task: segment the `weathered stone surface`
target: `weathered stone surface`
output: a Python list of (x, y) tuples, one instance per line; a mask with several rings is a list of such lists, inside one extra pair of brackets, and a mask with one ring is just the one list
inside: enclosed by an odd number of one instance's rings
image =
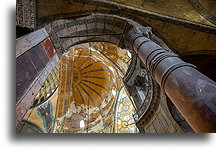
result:
[(16, 11), (16, 25), (18, 26), (25, 27), (31, 29), (33, 29), (36, 25), (36, 13), (35, 9), (36, 3), (35, 5), (35, 0), (17, 0)]
[(50, 38), (47, 38), (48, 35), (45, 29), (41, 29), (37, 31), (36, 31), (25, 36), (21, 38), (17, 39), (16, 50), (17, 54), (15, 55), (17, 56), (16, 63), (16, 102), (18, 103), (26, 92), (28, 92), (29, 89), (36, 78), (46, 66), (50, 59), (51, 58), (52, 58), (55, 53), (55, 51), (51, 42)]
[(55, 50), (50, 38), (49, 37), (47, 38), (43, 41), (42, 42), (41, 44), (43, 45), (50, 59), (52, 59), (53, 55), (54, 57), (55, 51)]
[(28, 53), (26, 53), (16, 59), (16, 102), (18, 102), (30, 86), (31, 84), (37, 76), (38, 75), (37, 70), (36, 70), (34, 65), (31, 59), (28, 55)]
[(16, 39), (16, 57), (20, 56), (21, 55), (30, 49), (38, 44), (46, 38), (48, 37), (48, 35), (45, 29), (44, 28), (39, 30), (38, 30), (23, 37)]
[(45, 69), (44, 67), (44, 69), (40, 75), (38, 79), (38, 80), (42, 86), (43, 84), (52, 70), (58, 62), (59, 60), (57, 55), (56, 54), (48, 64), (47, 65)]
[(44, 67), (45, 67), (49, 60), (49, 58), (44, 48), (41, 44), (38, 44), (38, 45), (34, 47), (27, 53), (35, 67), (38, 73), (40, 73)]
[(158, 120), (160, 121), (161, 125), (165, 132), (166, 132), (169, 126), (167, 123), (168, 121), (165, 120), (161, 112), (159, 112), (158, 115)]
[(20, 122), (27, 111), (32, 104), (33, 101), (38, 91), (40, 90), (41, 86), (39, 82), (40, 81), (35, 81), (31, 88), (30, 89), (22, 99), (17, 105), (16, 110), (16, 125)]
[(27, 109), (22, 106), (18, 106), (16, 109), (16, 127), (22, 119), (24, 115), (27, 111)]

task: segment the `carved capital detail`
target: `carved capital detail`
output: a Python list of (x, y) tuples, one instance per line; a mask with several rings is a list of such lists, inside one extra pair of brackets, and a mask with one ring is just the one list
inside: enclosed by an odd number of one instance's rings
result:
[(140, 36), (144, 36), (150, 39), (150, 38), (152, 34), (152, 28), (148, 26), (145, 27), (136, 23), (129, 22), (130, 25), (133, 26), (131, 30), (128, 32), (128, 36), (130, 40), (131, 41), (132, 41), (136, 38)]

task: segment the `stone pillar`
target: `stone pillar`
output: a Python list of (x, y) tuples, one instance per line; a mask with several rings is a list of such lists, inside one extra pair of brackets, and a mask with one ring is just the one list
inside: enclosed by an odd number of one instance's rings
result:
[(135, 27), (129, 31), (129, 36), (132, 47), (142, 61), (150, 72), (153, 78), (158, 82), (162, 89), (171, 100), (194, 130), (195, 132), (200, 133), (216, 132), (216, 107), (215, 109), (216, 103), (215, 104), (216, 95), (216, 83), (198, 71), (196, 69), (194, 65), (185, 62), (180, 59), (177, 54), (166, 50), (149, 39), (148, 30), (145, 30), (145, 27)]

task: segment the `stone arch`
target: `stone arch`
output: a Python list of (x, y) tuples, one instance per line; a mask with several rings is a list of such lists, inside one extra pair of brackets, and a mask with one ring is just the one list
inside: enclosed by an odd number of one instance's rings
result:
[[(129, 29), (133, 25), (128, 23), (128, 20), (118, 17), (114, 16), (94, 15), (82, 17), (75, 19), (66, 19), (56, 20), (44, 26), (52, 38), (57, 38), (62, 46), (57, 49), (60, 57), (65, 51), (71, 46), (83, 43), (90, 42), (95, 42), (99, 41), (111, 43), (123, 48), (123, 47), (127, 46), (123, 43), (127, 41), (125, 37)], [(140, 119), (138, 124), (137, 124), (142, 132), (145, 132), (146, 129), (144, 127), (148, 124), (150, 124), (155, 121), (151, 119), (160, 116), (162, 116), (161, 113), (158, 115), (157, 112), (162, 112), (158, 109), (160, 102), (160, 88), (158, 84), (154, 81), (152, 85), (153, 89), (153, 95), (147, 109), (143, 115), (142, 119)], [(170, 50), (163, 41), (154, 34), (153, 33), (152, 39), (166, 49)], [(133, 48), (132, 50), (129, 44), (127, 49), (133, 52)], [(162, 132), (174, 132), (168, 129)], [(179, 126), (173, 121), (175, 125), (174, 127)], [(59, 42), (54, 41), (54, 45)], [(63, 49), (59, 51), (58, 49)], [(166, 108), (164, 106), (164, 111)], [(155, 132), (160, 132), (159, 130)]]
[[(42, 0), (26, 0), (25, 2), (18, 0), (17, 3), (17, 25), (26, 28), (30, 28), (34, 30), (41, 27), (46, 23), (57, 20), (64, 19), (77, 19), (91, 15), (98, 15), (119, 17), (126, 20), (134, 21), (144, 26), (148, 26), (152, 27), (155, 34), (162, 39), (169, 47), (173, 51), (177, 53), (181, 53), (185, 51), (192, 50), (201, 50), (205, 49), (210, 50), (215, 50), (215, 27), (205, 24), (191, 20), (180, 19), (173, 16), (165, 16), (162, 14), (127, 6), (120, 3), (116, 3), (108, 1), (88, 0), (68, 0), (64, 1), (52, 0), (48, 0), (45, 2)], [(202, 42), (208, 42), (208, 44), (197, 45)], [(55, 9), (47, 9), (47, 7), (51, 7)], [(199, 38), (193, 35), (197, 34)], [(184, 35), (184, 38), (181, 37)], [(181, 42), (177, 41), (181, 40)]]
[(97, 15), (89, 15), (91, 16), (87, 16), (75, 19), (66, 19), (56, 20), (48, 24), (41, 26), (45, 28), (52, 38), (58, 53), (64, 53), (64, 49), (65, 50), (71, 46), (76, 45), (81, 43), (92, 42), (108, 42), (116, 45), (120, 47), (124, 47), (123, 40), (124, 37), (126, 32), (126, 27), (128, 27), (128, 24), (126, 20), (118, 17), (113, 16)]
[[(125, 44), (126, 40), (125, 36), (128, 32), (129, 29), (132, 25), (127, 22), (138, 23), (143, 26), (149, 26), (137, 17), (133, 15), (126, 15), (130, 12), (123, 12), (120, 14), (117, 13), (121, 10), (108, 10), (98, 9), (94, 11), (90, 11), (89, 15), (84, 12), (78, 11), (70, 14), (64, 13), (43, 18), (39, 20), (37, 28), (41, 28), (44, 27), (50, 36), (58, 53), (59, 57), (71, 46), (83, 43), (90, 42), (108, 42), (116, 45), (123, 48), (127, 46)], [(159, 104), (160, 93), (160, 89), (158, 85), (154, 84), (154, 101), (151, 102), (151, 106), (148, 110), (145, 115), (148, 115), (142, 119), (142, 123), (138, 124), (141, 128), (148, 123), (151, 123), (152, 117), (156, 118), (157, 114), (155, 113), (158, 108)], [(153, 35), (153, 40), (157, 42), (164, 47), (165, 45), (165, 49), (169, 49), (168, 48), (165, 43), (155, 35)], [(79, 17), (75, 16), (76, 13), (79, 13)], [(92, 13), (97, 13), (93, 15)], [(74, 15), (73, 17), (70, 15)], [(50, 21), (50, 23), (46, 23)], [(145, 131), (145, 129), (142, 130)]]
[[(134, 52), (130, 45), (127, 44), (128, 41), (126, 37), (128, 32), (133, 25), (142, 26), (147, 26), (147, 24), (143, 24), (143, 21), (138, 21), (134, 22), (131, 18), (130, 20), (122, 17), (110, 15), (101, 14), (99, 15), (92, 15), (81, 17), (74, 19), (65, 19), (55, 20), (47, 24), (40, 26), (45, 28), (52, 39), (58, 54), (60, 56), (71, 46), (83, 43), (94, 42), (107, 42), (116, 45), (121, 48), (125, 48), (132, 52)], [(152, 29), (152, 34), (151, 39), (162, 46), (162, 47), (170, 51), (170, 46), (165, 42), (157, 32)], [(141, 24), (138, 23), (142, 22)]]

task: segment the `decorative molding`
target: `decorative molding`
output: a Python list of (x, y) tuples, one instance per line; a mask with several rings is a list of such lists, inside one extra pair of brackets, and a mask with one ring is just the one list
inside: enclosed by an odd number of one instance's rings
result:
[(35, 0), (17, 0), (16, 11), (16, 25), (22, 27), (28, 28), (30, 29), (34, 29), (36, 25), (36, 13)]

